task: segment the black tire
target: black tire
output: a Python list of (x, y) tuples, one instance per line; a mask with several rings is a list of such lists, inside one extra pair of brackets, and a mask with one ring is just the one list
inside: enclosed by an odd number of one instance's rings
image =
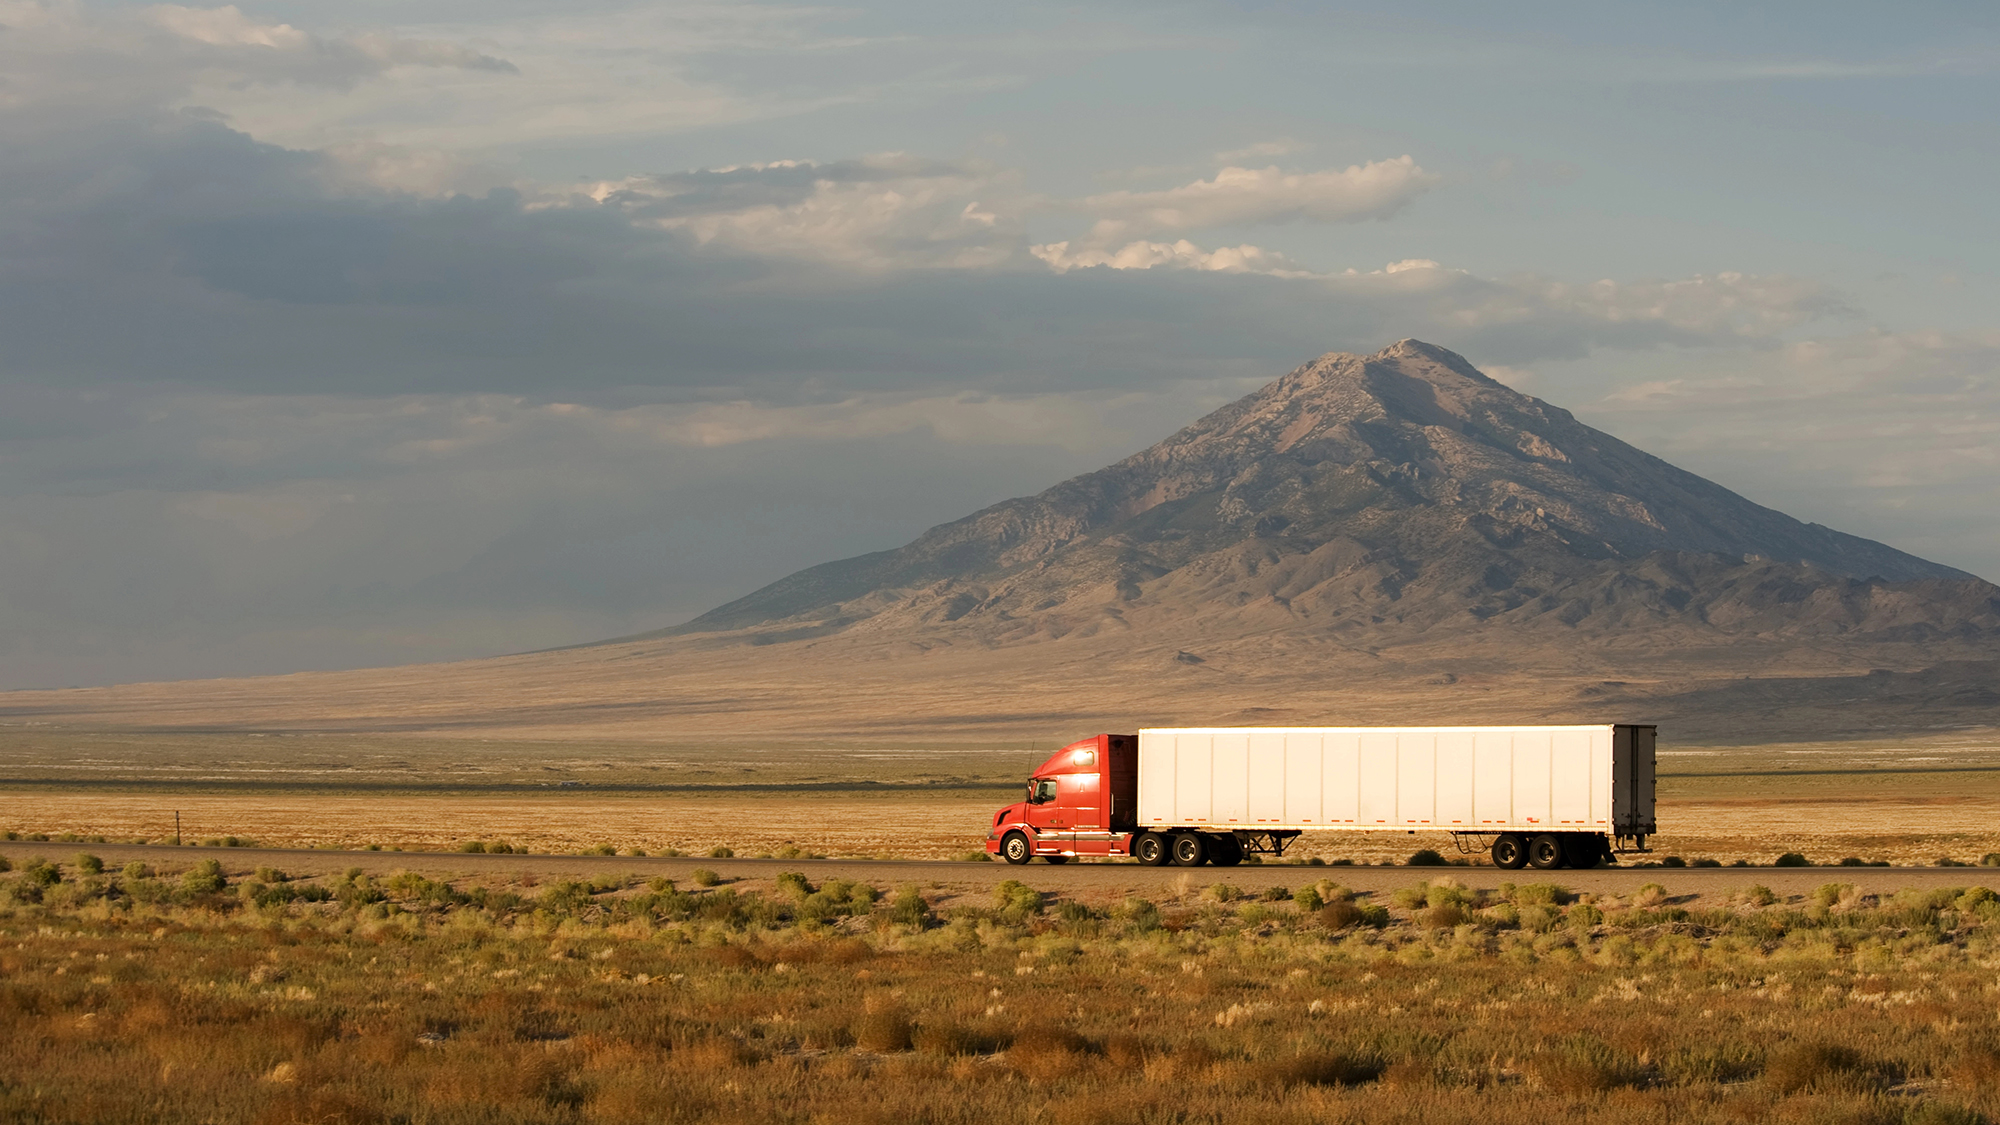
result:
[(1158, 833), (1149, 831), (1140, 834), (1132, 843), (1132, 855), (1143, 865), (1154, 867), (1167, 865), (1172, 859), (1168, 838)]
[(1024, 834), (1017, 831), (1008, 833), (1003, 839), (1000, 853), (1006, 862), (1013, 865), (1025, 865), (1033, 859), (1033, 848)]
[(1197, 867), (1209, 859), (1209, 851), (1206, 840), (1199, 833), (1185, 832), (1176, 834), (1171, 839), (1172, 863), (1182, 867)]
[(1492, 861), (1497, 868), (1508, 870), (1518, 870), (1525, 866), (1528, 861), (1526, 842), (1519, 835), (1505, 834), (1495, 840), (1491, 850)]
[(1538, 870), (1550, 870), (1562, 867), (1565, 861), (1565, 852), (1562, 842), (1556, 835), (1545, 834), (1534, 837), (1527, 846), (1528, 862)]
[(1072, 857), (1061, 855), (1052, 855), (1043, 857), (1048, 864), (1055, 865), (1060, 865), (1068, 863)]
[(1240, 865), (1246, 856), (1240, 839), (1233, 835), (1217, 835), (1206, 838), (1209, 848), (1210, 862), (1216, 866), (1229, 867)]
[(1594, 869), (1602, 861), (1603, 845), (1602, 838), (1592, 834), (1565, 834), (1563, 841), (1565, 866), (1575, 869)]

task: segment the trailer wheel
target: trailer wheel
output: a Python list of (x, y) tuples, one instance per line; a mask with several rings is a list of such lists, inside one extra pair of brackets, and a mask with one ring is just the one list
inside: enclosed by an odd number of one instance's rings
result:
[(1241, 864), (1246, 856), (1241, 840), (1232, 834), (1209, 836), (1206, 841), (1209, 846), (1210, 862), (1217, 866), (1236, 866)]
[(1563, 866), (1565, 859), (1564, 847), (1561, 840), (1553, 835), (1545, 834), (1534, 837), (1528, 844), (1528, 862), (1537, 869), (1544, 870), (1556, 869)]
[(1001, 854), (1007, 863), (1015, 865), (1023, 865), (1029, 862), (1033, 857), (1032, 847), (1026, 837), (1021, 832), (1010, 832), (1002, 839)]
[(1492, 846), (1491, 854), (1494, 865), (1499, 868), (1507, 870), (1518, 870), (1525, 866), (1528, 860), (1526, 843), (1519, 835), (1507, 834), (1499, 837)]
[(1186, 832), (1173, 835), (1171, 842), (1172, 861), (1175, 865), (1186, 867), (1199, 866), (1209, 858), (1207, 843), (1199, 833)]
[(1158, 833), (1149, 831), (1139, 835), (1132, 846), (1132, 855), (1143, 865), (1156, 867), (1168, 864), (1172, 858), (1167, 838)]

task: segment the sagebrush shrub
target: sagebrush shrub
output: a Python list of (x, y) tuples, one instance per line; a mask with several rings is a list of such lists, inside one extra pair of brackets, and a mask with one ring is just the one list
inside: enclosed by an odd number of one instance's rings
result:
[(873, 1006), (858, 1019), (854, 1027), (855, 1045), (861, 1049), (883, 1054), (907, 1051), (911, 1047), (912, 1025), (907, 1013), (900, 1004), (885, 1002)]
[(1875, 1077), (1867, 1060), (1855, 1049), (1844, 1044), (1821, 1042), (1787, 1044), (1772, 1051), (1764, 1067), (1763, 1080), (1778, 1093), (1789, 1094), (1803, 1091), (1858, 1086), (1874, 1086)]

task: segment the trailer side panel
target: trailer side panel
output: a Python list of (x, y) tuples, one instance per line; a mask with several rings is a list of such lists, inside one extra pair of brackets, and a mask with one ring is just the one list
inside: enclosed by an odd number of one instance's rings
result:
[(1141, 730), (1139, 737), (1139, 825), (1149, 827), (1177, 826), (1251, 830), (1332, 828), (1479, 832), (1604, 832), (1627, 822), (1651, 824), (1652, 754), (1651, 728), (1602, 725), (1582, 727), (1432, 728), (1205, 728)]

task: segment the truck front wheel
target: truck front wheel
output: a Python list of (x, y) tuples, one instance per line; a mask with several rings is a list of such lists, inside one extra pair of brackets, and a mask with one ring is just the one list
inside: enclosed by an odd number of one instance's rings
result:
[(1518, 835), (1507, 834), (1499, 837), (1492, 846), (1491, 854), (1494, 865), (1499, 868), (1507, 870), (1518, 870), (1525, 866), (1528, 859), (1525, 841)]
[(1202, 836), (1196, 833), (1188, 832), (1176, 834), (1171, 840), (1172, 861), (1175, 865), (1186, 867), (1199, 866), (1209, 858), (1207, 845)]
[(1132, 845), (1132, 855), (1143, 865), (1155, 867), (1165, 865), (1172, 859), (1167, 838), (1156, 832), (1146, 832), (1139, 835)]
[(1554, 835), (1545, 834), (1534, 837), (1528, 844), (1528, 862), (1537, 869), (1544, 870), (1556, 869), (1563, 866), (1565, 859), (1565, 853), (1562, 841)]
[(1026, 837), (1021, 832), (1009, 832), (1002, 841), (1001, 854), (1007, 863), (1015, 865), (1026, 865), (1033, 857), (1032, 847)]

